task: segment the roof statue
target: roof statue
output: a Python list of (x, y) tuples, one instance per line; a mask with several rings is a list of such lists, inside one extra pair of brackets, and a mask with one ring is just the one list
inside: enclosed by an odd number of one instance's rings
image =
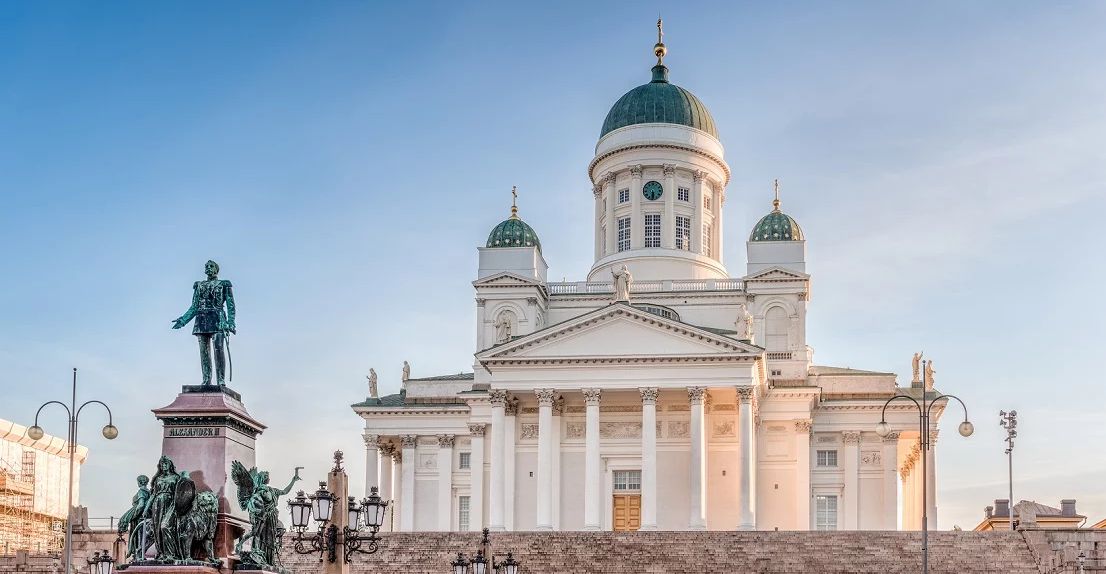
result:
[(922, 382), (920, 370), (920, 365), (922, 358), (922, 353), (915, 352), (912, 359), (912, 383), (918, 383)]
[(374, 368), (370, 368), (370, 372), (366, 377), (368, 381), (369, 395), (370, 398), (378, 398), (378, 391), (377, 374)]
[(615, 295), (615, 301), (629, 302), (630, 298), (630, 291), (632, 283), (632, 276), (626, 265), (622, 265), (620, 269), (612, 272), (613, 283)]
[(741, 339), (752, 343), (754, 335), (753, 332), (754, 319), (744, 302), (739, 306), (738, 316), (735, 322), (736, 331)]
[(410, 379), (410, 373), (411, 371), (409, 363), (405, 360), (403, 361), (402, 376), (402, 381), (406, 381)]
[[(193, 286), (193, 297), (191, 306), (185, 313), (172, 322), (172, 329), (180, 329), (194, 319), (193, 334), (198, 338), (203, 386), (211, 386), (212, 354), (213, 342), (217, 384), (221, 386), (225, 385), (225, 371), (230, 358), (229, 339), (230, 334), (236, 334), (235, 312), (236, 310), (231, 281), (218, 279), (219, 265), (211, 259), (205, 263), (206, 280), (196, 281)], [(233, 371), (231, 366), (231, 381)]]
[[(280, 556), (281, 538), (284, 528), (279, 519), (278, 498), (289, 493), (296, 481), (300, 480), (299, 471), (302, 467), (296, 467), (293, 477), (285, 489), (276, 489), (269, 485), (269, 473), (252, 468), (247, 470), (243, 464), (234, 459), (231, 468), (231, 476), (237, 487), (238, 500), (241, 508), (249, 513), (250, 530), (236, 541), (235, 551), (242, 563), (250, 565), (250, 569), (276, 571), (282, 571)], [(244, 552), (242, 547), (246, 541), (250, 541), (250, 549)]]
[(934, 381), (934, 375), (935, 371), (933, 368), (933, 360), (925, 361), (924, 374), (925, 390), (933, 390), (935, 384)]

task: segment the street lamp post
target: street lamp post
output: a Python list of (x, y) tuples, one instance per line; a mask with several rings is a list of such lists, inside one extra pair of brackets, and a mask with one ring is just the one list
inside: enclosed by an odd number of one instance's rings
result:
[[(881, 420), (876, 427), (876, 433), (881, 437), (885, 437), (891, 433), (892, 429), (885, 419), (886, 408), (895, 400), (902, 399), (911, 401), (919, 411), (919, 418), (920, 446), (923, 477), (927, 475), (927, 456), (932, 444), (929, 431), (930, 423), (930, 410), (935, 403), (942, 399), (954, 399), (960, 403), (964, 411), (965, 416), (964, 421), (959, 424), (958, 431), (962, 436), (967, 437), (974, 433), (974, 426), (968, 419), (966, 407), (961, 399), (953, 395), (934, 393), (931, 398), (926, 398), (930, 393), (923, 390), (921, 401), (907, 395), (896, 395), (886, 401), (881, 412)], [(923, 485), (922, 492), (922, 555), (923, 574), (928, 574), (928, 533), (927, 488)], [(922, 361), (924, 370), (927, 361)]]
[(114, 567), (114, 559), (109, 550), (96, 551), (93, 556), (86, 559), (90, 567), (90, 574), (112, 574)]
[(1014, 531), (1014, 515), (1013, 510), (1015, 502), (1013, 498), (1012, 481), (1012, 454), (1014, 447), (1014, 439), (1017, 435), (1017, 412), (1013, 410), (1008, 413), (1004, 411), (1000, 411), (1000, 425), (1006, 430), (1007, 434), (1005, 439), (1007, 446), (1005, 452), (1008, 456), (1009, 503), (1008, 505), (1009, 525), (1011, 531)]
[(484, 527), (482, 534), (481, 546), (471, 560), (467, 559), (463, 553), (458, 553), (456, 559), (450, 564), (452, 574), (519, 574), (521, 563), (514, 559), (512, 552), (508, 552), (505, 559), (501, 562), (497, 562), (495, 556), (490, 550), (489, 529)]
[(110, 408), (100, 400), (90, 400), (77, 407), (76, 400), (77, 368), (73, 368), (71, 403), (68, 406), (59, 401), (49, 401), (41, 405), (36, 413), (34, 425), (28, 429), (27, 436), (33, 440), (40, 440), (45, 434), (44, 430), (38, 425), (40, 412), (49, 404), (56, 404), (65, 408), (68, 415), (68, 426), (67, 443), (69, 458), (68, 491), (68, 499), (65, 541), (66, 558), (65, 563), (65, 574), (72, 574), (72, 527), (73, 493), (74, 487), (73, 480), (79, 416), (84, 407), (92, 403), (101, 404), (107, 411), (110, 421), (102, 428), (102, 435), (110, 441), (118, 436), (118, 430), (112, 423), (112, 414)]
[[(294, 499), (287, 501), (291, 511), (291, 524), (294, 534), (294, 552), (301, 554), (319, 553), (321, 563), (324, 552), (329, 563), (338, 561), (338, 546), (344, 546), (344, 562), (349, 562), (354, 553), (372, 554), (378, 551), (380, 539), (377, 535), (382, 524), (388, 502), (379, 498), (377, 486), (372, 487), (370, 495), (358, 503), (352, 495), (346, 502), (347, 523), (339, 539), (339, 527), (330, 521), (338, 499), (326, 489), (326, 482), (320, 482), (319, 491), (307, 497), (303, 491), (299, 491)], [(311, 518), (315, 520), (318, 530), (315, 534), (304, 536)], [(362, 524), (370, 530), (366, 535), (361, 529)]]

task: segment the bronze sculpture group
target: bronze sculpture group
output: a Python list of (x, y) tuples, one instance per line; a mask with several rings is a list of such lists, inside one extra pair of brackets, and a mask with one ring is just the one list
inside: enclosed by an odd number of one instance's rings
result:
[[(120, 519), (119, 532), (128, 534), (127, 558), (134, 562), (178, 563), (216, 562), (213, 546), (218, 508), (218, 498), (210, 491), (198, 492), (187, 471), (178, 472), (172, 459), (162, 455), (152, 480), (143, 475), (138, 477), (139, 489), (132, 500), (132, 506)], [(151, 548), (156, 551), (152, 560), (146, 559)]]
[[(232, 462), (232, 479), (238, 488), (237, 493), (240, 507), (249, 514), (250, 530), (238, 540), (234, 550), (242, 564), (261, 570), (282, 571), (280, 553), (284, 528), (279, 519), (278, 498), (289, 493), (296, 481), (300, 480), (298, 467), (293, 477), (284, 489), (278, 489), (269, 485), (269, 472), (246, 467), (236, 460)], [(251, 544), (248, 550), (242, 549), (247, 541)]]

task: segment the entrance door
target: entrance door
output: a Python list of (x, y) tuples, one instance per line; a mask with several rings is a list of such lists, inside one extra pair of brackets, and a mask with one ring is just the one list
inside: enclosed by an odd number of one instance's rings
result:
[(613, 531), (638, 531), (641, 523), (641, 496), (640, 492), (641, 484), (641, 470), (615, 470), (613, 474), (613, 498), (612, 505)]
[(641, 499), (640, 494), (615, 494), (613, 497), (613, 531), (637, 531), (640, 527), (640, 519)]

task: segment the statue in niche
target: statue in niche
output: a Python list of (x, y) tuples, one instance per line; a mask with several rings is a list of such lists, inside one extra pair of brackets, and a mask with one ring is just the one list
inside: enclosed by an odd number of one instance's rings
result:
[(378, 398), (378, 390), (377, 375), (374, 368), (370, 368), (370, 373), (367, 375), (369, 391), (369, 398)]
[(509, 313), (505, 312), (499, 315), (495, 323), (496, 335), (496, 343), (503, 343), (509, 341), (512, 335), (512, 322)]
[(629, 302), (630, 298), (630, 291), (632, 283), (632, 276), (626, 265), (622, 265), (618, 271), (612, 271), (612, 275), (615, 294), (615, 301), (622, 301)]
[(132, 507), (125, 512), (119, 521), (118, 531), (121, 537), (125, 532), (127, 536), (127, 550), (124, 558), (134, 560), (144, 559), (146, 551), (149, 547), (150, 522), (142, 516), (150, 496), (150, 491), (148, 487), (149, 477), (143, 474), (137, 477), (138, 490), (132, 499)]
[(219, 265), (210, 259), (205, 265), (206, 280), (195, 281), (192, 304), (184, 314), (172, 322), (172, 329), (180, 329), (195, 318), (193, 333), (198, 338), (201, 362), (202, 382), (204, 386), (211, 385), (212, 355), (213, 344), (217, 384), (221, 386), (225, 385), (225, 374), (229, 356), (229, 335), (236, 332), (235, 314), (236, 310), (231, 282), (227, 280), (218, 279)]
[(930, 360), (925, 363), (924, 376), (925, 390), (933, 390), (934, 386), (934, 375), (935, 371), (933, 368), (933, 360)]
[(753, 330), (754, 320), (745, 303), (742, 303), (739, 308), (737, 320), (735, 322), (735, 328), (742, 340), (753, 342)]
[(920, 365), (922, 357), (922, 353), (915, 352), (912, 359), (912, 382), (917, 383), (922, 381), (920, 370)]
[[(242, 509), (248, 512), (250, 523), (250, 530), (239, 539), (235, 546), (235, 552), (243, 563), (262, 569), (281, 571), (280, 550), (284, 528), (279, 519), (278, 498), (290, 492), (296, 481), (300, 480), (299, 473), (300, 467), (296, 468), (293, 477), (285, 489), (277, 489), (269, 485), (269, 473), (253, 468), (247, 469), (236, 459), (232, 464), (231, 471), (232, 479), (237, 486), (238, 501)], [(249, 552), (243, 552), (243, 546), (247, 539), (250, 543)]]
[(402, 374), (402, 381), (406, 381), (410, 379), (410, 375), (411, 369), (409, 363), (405, 360), (403, 361)]
[(152, 490), (141, 516), (149, 522), (153, 542), (156, 546), (156, 563), (190, 564), (197, 562), (197, 555), (208, 563), (216, 562), (213, 545), (218, 509), (218, 499), (210, 490), (197, 493), (195, 484), (189, 477), (188, 472), (179, 472), (170, 458), (163, 455), (158, 461), (158, 469), (151, 481)]

